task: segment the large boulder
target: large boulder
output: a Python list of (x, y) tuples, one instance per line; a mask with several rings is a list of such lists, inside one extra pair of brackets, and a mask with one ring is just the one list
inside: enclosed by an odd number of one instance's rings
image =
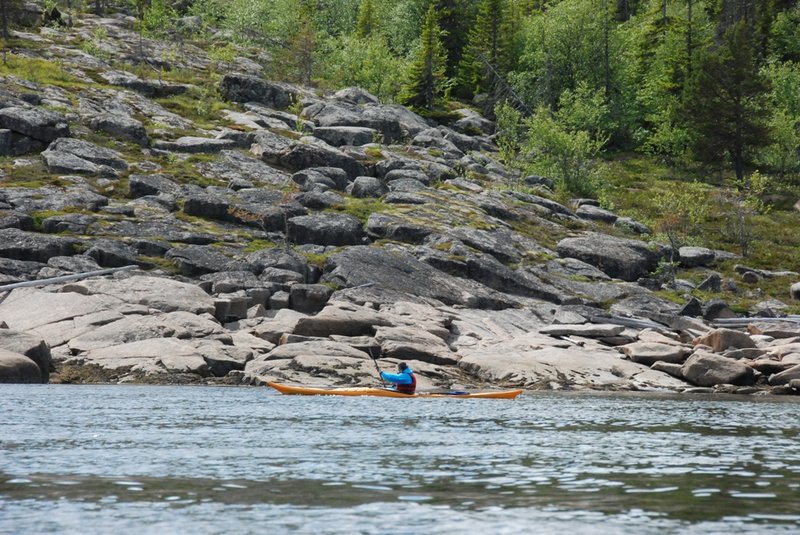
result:
[(681, 265), (685, 267), (691, 268), (695, 267), (708, 266), (714, 263), (716, 256), (715, 252), (709, 248), (685, 246), (679, 249), (679, 256)]
[(365, 174), (364, 166), (351, 156), (342, 151), (314, 138), (302, 138), (299, 143), (293, 144), (288, 150), (283, 152), (276, 163), (293, 171), (297, 171), (313, 167), (338, 167), (345, 171), (350, 179)]
[(65, 152), (99, 165), (105, 165), (121, 171), (127, 170), (128, 166), (119, 152), (99, 146), (93, 143), (87, 141), (71, 138), (59, 138), (52, 142), (48, 147), (47, 151)]
[(76, 249), (81, 242), (77, 239), (47, 235), (10, 228), (8, 229), (0, 229), (0, 257), (26, 261), (47, 262), (50, 258), (58, 256), (70, 256), (76, 253)]
[(306, 313), (316, 313), (322, 310), (327, 303), (333, 291), (330, 287), (320, 284), (293, 284), (290, 288), (290, 307), (295, 310)]
[(598, 268), (611, 277), (629, 281), (635, 281), (655, 269), (662, 255), (651, 248), (649, 244), (637, 240), (623, 239), (597, 233), (591, 233), (582, 237), (566, 238), (557, 244), (557, 252), (563, 257), (575, 258), (583, 261)]
[(360, 244), (366, 236), (361, 223), (356, 217), (345, 214), (316, 214), (312, 215), (294, 217), (288, 220), (287, 235), (292, 242), (298, 244), (314, 244), (340, 246)]
[(719, 328), (721, 329), (715, 329), (697, 338), (693, 341), (694, 345), (705, 345), (711, 347), (714, 352), (721, 352), (730, 349), (738, 349), (757, 348), (756, 344), (748, 334), (743, 332), (730, 329)]
[(793, 300), (800, 301), (800, 282), (799, 282), (792, 284), (790, 288), (790, 295)]
[(310, 268), (307, 259), (297, 252), (287, 248), (270, 248), (256, 251), (248, 255), (244, 260), (255, 274), (259, 275), (269, 268), (281, 269), (295, 272), (301, 275), (306, 282), (310, 274)]
[(29, 358), (20, 354), (0, 348), (0, 383), (43, 383), (41, 371), (35, 362)]
[(265, 184), (282, 187), (287, 185), (289, 181), (289, 174), (265, 163), (259, 159), (249, 156), (245, 153), (235, 150), (222, 150), (216, 160), (210, 162), (202, 163), (197, 166), (200, 173), (206, 177), (219, 180), (226, 180), (232, 183), (241, 182), (250, 182), (258, 184)]
[(292, 180), (300, 186), (303, 191), (319, 190), (324, 191), (330, 189), (342, 191), (346, 188), (348, 181), (348, 176), (342, 169), (334, 167), (307, 168), (292, 175)]
[(220, 92), (224, 99), (235, 102), (243, 103), (256, 102), (272, 108), (281, 109), (287, 108), (299, 95), (297, 89), (285, 84), (265, 80), (255, 76), (235, 73), (224, 75), (219, 85)]
[(58, 138), (70, 136), (70, 131), (66, 118), (63, 114), (46, 109), (36, 108), (8, 107), (0, 110), (0, 127), (9, 129), (15, 132), (42, 142), (50, 142)]
[(685, 362), (687, 352), (686, 349), (679, 345), (654, 342), (648, 342), (640, 341), (622, 346), (619, 348), (631, 361), (650, 366), (657, 362), (664, 362), (677, 364)]
[(464, 371), (484, 381), (540, 389), (568, 389), (595, 388), (621, 390), (661, 389), (676, 390), (684, 388), (686, 384), (678, 379), (636, 363), (619, 359), (618, 352), (594, 347), (554, 347), (543, 345), (535, 333), (518, 335), (511, 340), (476, 348), (458, 351), (463, 355), (458, 365)]
[(175, 248), (171, 249), (166, 253), (165, 257), (175, 263), (179, 268), (182, 274), (193, 277), (216, 272), (235, 270), (236, 266), (235, 262), (230, 258), (216, 251), (210, 247), (197, 245), (180, 248)]
[(374, 334), (376, 326), (389, 326), (393, 323), (376, 311), (365, 307), (361, 307), (347, 303), (333, 303), (325, 307), (318, 315), (299, 318), (292, 332), (297, 335), (316, 337), (328, 337), (334, 335), (354, 337)]
[(349, 126), (336, 126), (334, 127), (319, 127), (314, 129), (313, 136), (321, 139), (330, 145), (337, 147), (342, 146), (359, 146), (368, 144), (373, 142), (377, 134), (376, 130), (372, 128)]
[(209, 337), (220, 337), (223, 333), (222, 327), (215, 321), (184, 311), (177, 311), (167, 313), (147, 315), (132, 315), (120, 317), (114, 321), (97, 326), (71, 339), (67, 345), (73, 354), (150, 339), (167, 338), (189, 339)]
[(106, 268), (121, 267), (132, 265), (139, 265), (142, 267), (152, 267), (152, 265), (146, 262), (140, 261), (138, 251), (133, 247), (122, 242), (111, 240), (95, 240), (85, 254), (89, 257), (95, 260), (98, 265)]
[(129, 193), (131, 197), (136, 198), (153, 195), (170, 194), (175, 194), (180, 190), (180, 186), (174, 181), (170, 175), (158, 174), (143, 175), (137, 174), (133, 174), (128, 177), (129, 187)]
[(793, 381), (800, 379), (800, 363), (773, 375), (769, 379), (769, 384), (773, 386), (786, 385)]
[(375, 340), (380, 344), (383, 356), (403, 360), (417, 360), (434, 364), (451, 365), (458, 363), (459, 355), (453, 352), (440, 337), (415, 327), (380, 327), (376, 329)]
[(40, 338), (26, 333), (5, 329), (0, 330), (0, 349), (26, 357), (34, 362), (38, 367), (40, 372), (41, 382), (48, 383), (50, 372), (53, 366), (50, 348), (46, 342)]
[(105, 133), (117, 138), (132, 142), (141, 146), (145, 147), (149, 144), (147, 132), (142, 122), (127, 115), (123, 115), (118, 113), (102, 113), (94, 116), (89, 121), (89, 125), (93, 130)]
[(382, 196), (389, 191), (382, 181), (374, 177), (360, 176), (355, 178), (352, 184), (352, 188), (350, 192), (353, 197), (362, 198), (377, 198)]
[(755, 376), (753, 368), (739, 361), (722, 356), (700, 351), (696, 351), (684, 363), (681, 370), (683, 375), (686, 380), (698, 386), (706, 387), (721, 384), (750, 385), (754, 383)]
[[(431, 234), (432, 230), (430, 227), (416, 223), (400, 217), (375, 212), (370, 215), (366, 227), (367, 232), (370, 237), (374, 239), (386, 239), (409, 243), (421, 243)], [(364, 178), (368, 177), (359, 177), (359, 179)]]

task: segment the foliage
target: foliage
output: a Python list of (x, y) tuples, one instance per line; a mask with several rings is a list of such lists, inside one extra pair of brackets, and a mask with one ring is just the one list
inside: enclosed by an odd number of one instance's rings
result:
[(393, 55), (381, 36), (362, 38), (351, 36), (341, 36), (326, 42), (324, 50), (320, 52), (326, 60), (320, 62), (321, 75), (331, 87), (360, 86), (385, 101), (392, 101), (396, 99), (404, 79), (404, 74), (407, 68), (404, 60)]
[(770, 206), (765, 203), (763, 199), (769, 184), (768, 177), (756, 171), (744, 180), (734, 182), (734, 189), (723, 191), (721, 198), (722, 207), (728, 221), (723, 230), (725, 237), (738, 245), (742, 256), (748, 257), (751, 245), (755, 239), (755, 230), (754, 217), (759, 214), (767, 214), (770, 210)]
[[(527, 130), (523, 144), (525, 157), (529, 165), (528, 171), (555, 178), (559, 191), (580, 196), (595, 196), (600, 185), (596, 158), (608, 138), (604, 131), (604, 118), (609, 112), (601, 93), (592, 91), (582, 83), (575, 91), (565, 90), (560, 100), (561, 106), (555, 114), (544, 106), (540, 106), (531, 117), (524, 122)], [(513, 114), (505, 112), (512, 121)]]
[(525, 139), (526, 134), (523, 125), (523, 117), (521, 112), (506, 102), (503, 102), (495, 107), (496, 125), (496, 140), (499, 150), (500, 160), (509, 167), (519, 167), (521, 162), (518, 157)]
[(356, 22), (355, 37), (360, 38), (365, 38), (370, 37), (377, 28), (376, 14), (372, 0), (362, 0), (359, 6), (358, 16)]
[(685, 104), (685, 120), (693, 134), (693, 146), (696, 157), (704, 162), (717, 163), (727, 156), (733, 166), (738, 180), (744, 179), (746, 165), (751, 162), (753, 150), (768, 144), (768, 132), (764, 118), (764, 111), (767, 86), (757, 69), (750, 30), (742, 20), (727, 30), (720, 47), (708, 51), (699, 59), (687, 86)]
[(554, 4), (547, 10), (533, 13), (524, 26), (525, 46), (516, 71), (510, 75), (515, 89), (529, 105), (545, 105), (554, 109), (564, 90), (574, 89), (581, 79), (592, 88), (604, 87), (603, 50), (598, 44), (603, 42), (603, 30), (602, 17), (598, 17), (595, 3), (590, 0), (569, 0)]
[(470, 94), (488, 92), (495, 82), (493, 72), (485, 65), (486, 61), (495, 69), (506, 70), (507, 63), (505, 53), (506, 46), (503, 41), (504, 11), (503, 0), (481, 0), (478, 6), (478, 11), (459, 65), (458, 80), (460, 86)]
[(170, 35), (174, 29), (174, 21), (178, 18), (175, 11), (167, 0), (150, 0), (144, 8), (142, 18), (139, 24), (139, 28), (144, 36), (153, 37), (164, 37)]
[(800, 94), (797, 90), (800, 85), (800, 64), (790, 61), (784, 63), (772, 62), (765, 67), (762, 72), (771, 85), (770, 102), (773, 111), (768, 124), (771, 134), (771, 143), (762, 150), (757, 161), (768, 168), (782, 178), (796, 176), (800, 171)]
[(710, 211), (707, 188), (697, 183), (691, 184), (682, 184), (678, 187), (672, 187), (660, 193), (655, 200), (660, 214), (655, 223), (655, 231), (665, 234), (671, 248), (671, 257), (668, 263), (663, 266), (674, 280), (675, 268), (679, 259), (678, 250), (690, 240), (697, 237), (701, 231), (703, 222), (707, 219)]
[(445, 78), (446, 60), (446, 53), (442, 44), (443, 33), (439, 26), (437, 12), (433, 3), (427, 12), (419, 46), (409, 70), (408, 82), (403, 86), (398, 99), (404, 104), (423, 109), (433, 109), (442, 99), (446, 98), (450, 88), (450, 80)]

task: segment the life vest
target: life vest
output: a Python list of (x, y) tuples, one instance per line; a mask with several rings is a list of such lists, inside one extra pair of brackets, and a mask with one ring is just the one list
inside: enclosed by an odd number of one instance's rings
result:
[(396, 384), (396, 391), (401, 393), (410, 394), (414, 394), (416, 387), (416, 376), (412, 373), (408, 375), (410, 375), (411, 379), (411, 384)]

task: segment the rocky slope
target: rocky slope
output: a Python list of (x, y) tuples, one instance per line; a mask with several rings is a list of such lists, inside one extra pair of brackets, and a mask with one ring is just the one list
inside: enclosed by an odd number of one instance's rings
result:
[[(356, 87), (329, 94), (263, 79), (259, 63), (243, 57), (223, 64), (193, 45), (141, 40), (125, 17), (85, 17), (71, 26), (16, 33), (0, 88), (0, 163), (0, 382), (142, 382), (259, 384), (266, 378), (313, 384), (377, 384), (374, 357), (384, 368), (406, 359), (420, 375), (422, 387), (462, 385), (605, 389), (792, 393), (800, 376), (800, 326), (792, 316), (779, 322), (755, 318), (718, 330), (720, 318), (736, 316), (721, 301), (672, 303), (654, 294), (652, 274), (667, 248), (643, 241), (649, 230), (639, 222), (619, 217), (583, 199), (566, 206), (552, 200), (546, 178), (517, 176), (494, 158), (493, 124), (469, 109), (450, 125), (435, 125), (401, 106), (384, 104)], [(121, 266), (136, 266), (110, 275), (30, 287), (18, 283)], [(703, 271), (728, 253), (691, 248), (680, 251), (684, 265)], [(793, 272), (761, 272), (757, 276), (797, 278)], [(709, 270), (710, 289), (723, 283)]]

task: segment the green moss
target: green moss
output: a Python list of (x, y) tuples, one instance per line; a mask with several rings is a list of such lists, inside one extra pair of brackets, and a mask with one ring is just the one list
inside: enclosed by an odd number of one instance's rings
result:
[(199, 154), (183, 155), (174, 153), (170, 153), (160, 158), (159, 162), (162, 168), (161, 172), (172, 175), (175, 181), (182, 184), (192, 184), (204, 187), (216, 185), (225, 185), (226, 181), (206, 177), (201, 175), (197, 167), (198, 164), (213, 162), (217, 160), (218, 155), (214, 154)]
[(305, 257), (309, 264), (315, 266), (319, 268), (323, 268), (327, 260), (333, 253), (322, 253), (318, 254), (316, 253), (300, 252)]
[(365, 152), (366, 156), (374, 162), (380, 161), (386, 159), (380, 147), (366, 147)]
[(70, 74), (64, 69), (60, 62), (27, 57), (13, 54), (6, 54), (5, 62), (0, 62), (0, 76), (7, 76), (11, 75), (40, 84), (57, 86), (67, 89), (77, 89), (84, 88), (86, 84)]
[(156, 256), (141, 256), (139, 259), (154, 266), (154, 269), (159, 269), (168, 273), (173, 274), (180, 274), (180, 268), (176, 264), (169, 260), (165, 258)]
[(247, 241), (247, 245), (245, 247), (242, 252), (247, 254), (266, 249), (274, 249), (280, 246), (274, 242), (268, 240), (258, 239), (247, 240), (247, 236), (242, 236), (243, 241)]
[(345, 199), (344, 203), (331, 208), (332, 211), (349, 214), (357, 218), (365, 224), (372, 213), (379, 212), (386, 212), (387, 206), (380, 200), (372, 198), (358, 198), (350, 197)]

